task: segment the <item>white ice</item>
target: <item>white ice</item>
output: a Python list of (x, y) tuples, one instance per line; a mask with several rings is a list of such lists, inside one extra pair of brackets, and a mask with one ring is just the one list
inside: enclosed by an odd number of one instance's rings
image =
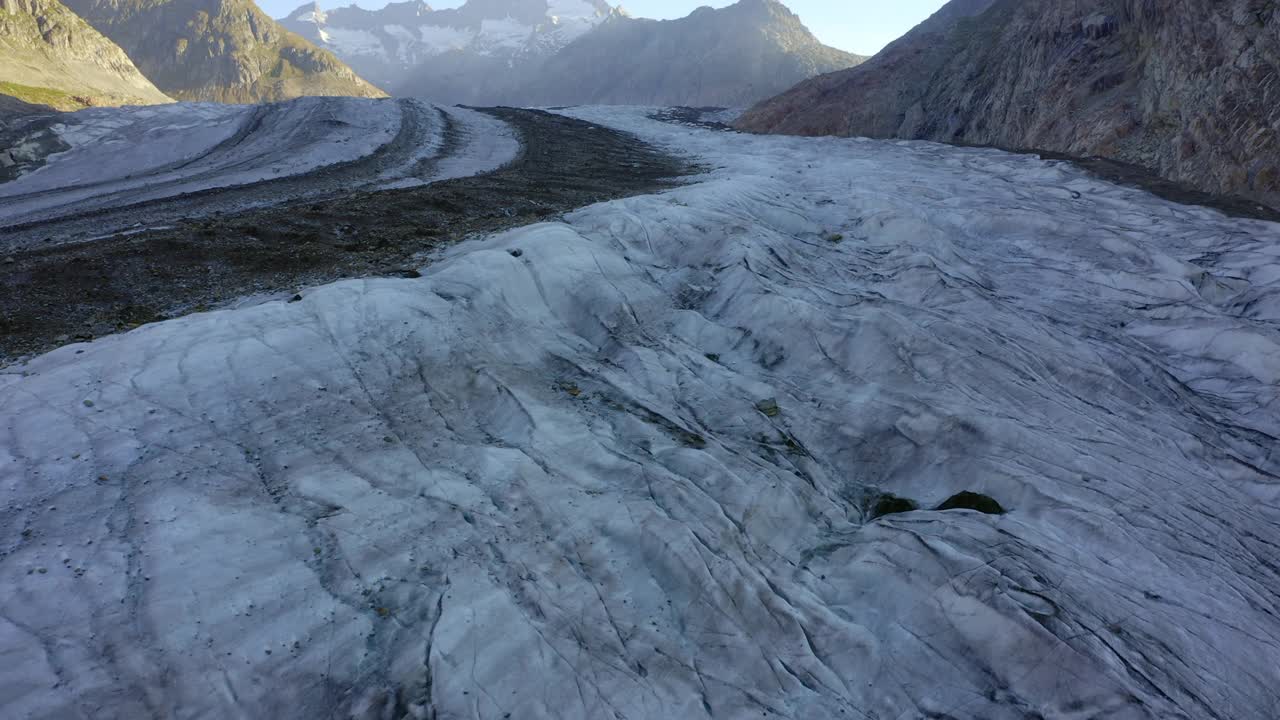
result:
[(421, 145), (413, 158), (414, 162), (434, 159), (435, 163), (431, 173), (424, 178), (408, 175), (402, 166), (393, 167), (380, 177), (380, 187), (384, 189), (414, 187), (456, 178), (468, 177), (493, 171), (508, 164), (518, 156), (521, 146), (513, 129), (504, 122), (482, 112), (462, 107), (440, 108), (452, 120), (456, 135), (457, 146), (452, 153), (444, 153), (445, 138), (442, 133), (438, 133)]
[(548, 5), (548, 14), (555, 26), (554, 32), (555, 36), (554, 44), (558, 47), (566, 45), (584, 35), (604, 20), (604, 16), (586, 0), (549, 0)]
[(0, 185), (0, 197), (13, 197), (23, 193), (54, 190), (123, 178), (154, 171), (158, 167), (195, 160), (230, 138), (240, 129), (251, 106), (208, 103), (192, 103), (120, 108), (93, 108), (66, 115), (66, 120), (53, 126), (52, 131), (68, 146), (68, 150), (50, 156), (45, 165), (13, 182)]
[[(256, 191), (236, 200), (236, 208), (278, 203), (303, 197), (356, 190), (412, 186), (491, 171), (514, 160), (520, 147), (511, 129), (491, 116), (460, 108), (443, 108), (416, 100), (371, 100), (325, 96), (259, 106), (234, 106), (184, 103), (144, 108), (117, 108), (82, 111), (52, 129), (71, 148), (50, 156), (43, 167), (0, 186), (0, 227), (34, 223), (196, 193), (254, 186)], [(317, 172), (360, 161), (364, 164), (338, 181)], [(460, 141), (450, 148), (444, 143), (446, 118)], [(291, 180), (287, 186), (269, 181)], [(109, 236), (119, 228), (103, 228)]]
[(44, 166), (11, 182), (0, 184), (0, 222), (9, 223), (34, 220), (66, 210), (83, 210), (94, 204), (112, 206), (299, 175), (322, 167), (364, 158), (393, 139), (400, 128), (401, 112), (396, 102), (354, 98), (316, 97), (269, 105), (223, 105), (178, 103), (151, 107), (105, 108), (75, 112), (66, 123), (52, 128), (71, 148), (50, 156)]
[[(744, 136), (659, 124), (633, 108), (573, 111), (699, 159), (709, 174), (669, 192), (590, 206), (563, 219), (457, 245), (413, 279), (349, 280), (309, 291), (302, 300), (185, 317), (51, 353), (0, 376), (0, 701), (7, 717), (542, 718), (1273, 718), (1280, 703), (1280, 540), (1277, 371), (1280, 227), (1175, 205), (1031, 157), (927, 144)], [(957, 491), (985, 492), (1009, 510), (1003, 515), (929, 510)], [(914, 499), (923, 509), (871, 520), (863, 509), (878, 491)]]

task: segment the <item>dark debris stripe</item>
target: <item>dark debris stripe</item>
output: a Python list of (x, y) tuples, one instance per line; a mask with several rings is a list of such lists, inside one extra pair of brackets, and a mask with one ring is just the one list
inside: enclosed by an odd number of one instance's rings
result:
[(15, 251), (0, 266), (0, 362), (9, 362), (71, 342), (89, 340), (143, 324), (224, 305), (251, 294), (279, 293), (286, 298), (300, 289), (344, 278), (415, 274), (424, 254), (466, 237), (554, 219), (571, 210), (600, 201), (662, 190), (701, 169), (643, 143), (633, 136), (574, 119), (539, 111), (501, 108), (484, 111), (510, 124), (522, 144), (516, 160), (494, 172), (406, 189), (338, 193), (235, 213), (176, 220), (172, 227), (98, 239), (38, 245)]

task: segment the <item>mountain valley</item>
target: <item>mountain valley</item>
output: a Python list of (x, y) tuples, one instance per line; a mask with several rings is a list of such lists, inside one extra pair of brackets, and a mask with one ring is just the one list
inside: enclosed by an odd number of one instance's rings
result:
[(124, 52), (56, 0), (0, 0), (0, 93), (28, 104), (62, 110), (72, 110), (95, 105), (167, 103), (172, 101), (141, 74)]
[[(1280, 15), (1273, 0), (963, 0), (898, 3), (744, 0), (718, 8), (636, 2), (637, 16), (600, 0), (468, 0), (436, 9), (417, 1), (336, 8), (224, 0), (0, 0), (0, 717), (27, 720), (162, 718), (620, 720), (775, 718), (1273, 720), (1280, 696), (1280, 220), (1276, 191)], [(827, 46), (846, 45), (885, 46), (869, 59)]]
[(863, 66), (813, 79), (750, 110), (738, 126), (749, 131), (921, 139), (1022, 149), (1039, 149), (1079, 156), (1100, 156), (1136, 165), (1210, 193), (1241, 195), (1280, 208), (1280, 10), (1272, 0), (1227, 0), (1190, 5), (1170, 0), (1094, 0), (1072, 3), (1043, 0), (955, 0)]
[(393, 95), (428, 98), (438, 102), (489, 105), (641, 104), (645, 105), (742, 106), (766, 98), (814, 75), (853, 66), (866, 59), (821, 45), (786, 6), (775, 0), (744, 0), (724, 9), (701, 8), (681, 20), (657, 21), (634, 18), (601, 0), (470, 0), (457, 9), (433, 11), (422, 2), (393, 3), (375, 12), (352, 7), (326, 11), (314, 3), (302, 6), (281, 23), (329, 50)]

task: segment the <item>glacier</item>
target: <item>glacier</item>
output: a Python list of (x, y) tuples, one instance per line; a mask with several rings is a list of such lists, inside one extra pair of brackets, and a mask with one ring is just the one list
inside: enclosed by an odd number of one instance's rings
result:
[[(1280, 403), (1280, 226), (1170, 203), (1033, 156), (913, 142), (747, 136), (657, 122), (646, 108), (579, 108), (563, 111), (696, 159), (707, 171), (675, 190), (588, 206), (557, 221), (469, 240), (430, 259), (416, 279), (354, 279), (304, 291), (302, 299), (188, 316), (56, 351), (0, 372), (0, 573), (0, 701), (7, 717), (550, 718), (1274, 718), (1280, 703)], [(1004, 513), (938, 508), (963, 491), (992, 498)], [(886, 497), (910, 500), (915, 509), (876, 516)]]
[[(88, 217), (96, 234), (117, 232), (106, 212), (133, 209), (137, 212), (122, 219), (131, 222), (228, 212), (356, 191), (412, 187), (494, 171), (515, 159), (520, 148), (512, 128), (491, 116), (463, 107), (444, 107), (412, 99), (391, 100), (338, 97), (306, 97), (285, 102), (259, 105), (221, 105), (209, 103), (178, 103), (160, 106), (89, 109), (67, 114), (40, 132), (55, 137), (63, 149), (46, 157), (42, 166), (0, 185), (0, 248), (31, 244), (32, 238), (6, 237), (4, 231), (25, 226), (47, 236), (45, 223)], [(185, 201), (202, 194), (207, 199), (233, 187), (248, 191), (222, 201), (212, 200), (199, 210)], [(56, 243), (85, 239), (73, 233), (59, 233), (59, 239), (37, 240)], [(164, 199), (174, 206), (167, 215), (155, 208)], [(287, 185), (272, 182), (283, 179), (294, 181)]]

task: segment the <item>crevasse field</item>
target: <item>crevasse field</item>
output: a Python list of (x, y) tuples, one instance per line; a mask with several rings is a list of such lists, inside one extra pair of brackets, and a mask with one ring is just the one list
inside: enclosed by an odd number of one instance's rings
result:
[[(567, 111), (699, 159), (710, 171), (676, 190), (588, 207), (555, 222), (462, 243), (424, 267), (422, 278), (343, 281), (283, 302), (185, 317), (44, 356), (0, 374), (0, 693), (6, 717), (71, 718), (1091, 718), (1274, 719), (1280, 694), (1280, 227), (1165, 202), (1032, 157), (919, 143), (747, 136), (659, 123), (638, 108)], [(964, 490), (990, 496), (1006, 513), (932, 509)], [(882, 492), (914, 501), (920, 510), (871, 517)]]

